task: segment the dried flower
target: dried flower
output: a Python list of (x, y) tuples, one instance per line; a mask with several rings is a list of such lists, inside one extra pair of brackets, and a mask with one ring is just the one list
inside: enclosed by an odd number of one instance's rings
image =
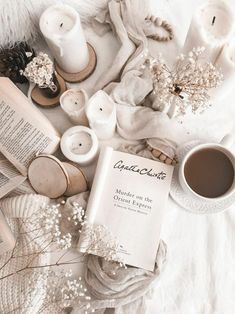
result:
[(215, 88), (221, 84), (223, 76), (212, 63), (203, 61), (202, 55), (205, 51), (205, 47), (199, 47), (197, 48), (193, 48), (187, 55), (181, 54), (177, 57), (177, 61), (173, 70), (170, 70), (160, 55), (157, 58), (148, 60), (146, 65), (149, 69), (152, 77), (154, 89), (153, 91), (155, 96), (155, 105), (154, 109), (160, 109), (167, 104), (171, 104), (171, 109), (174, 108), (174, 113), (181, 115), (186, 113), (186, 108), (191, 106), (191, 110), (194, 114), (198, 111), (203, 112), (208, 106), (210, 97), (208, 93), (209, 89)]
[(26, 77), (32, 82), (36, 84), (41, 88), (47, 88), (49, 87), (52, 91), (56, 91), (56, 86), (53, 81), (54, 67), (53, 63), (47, 54), (40, 52), (38, 56), (33, 58), (33, 59), (26, 67), (24, 71), (22, 71), (22, 74)]
[(114, 261), (119, 262), (123, 267), (124, 265), (119, 255), (120, 245), (114, 237), (112, 233), (106, 226), (102, 225), (93, 225), (86, 223), (82, 229), (83, 245), (82, 249), (87, 253), (97, 255), (103, 257), (107, 261)]

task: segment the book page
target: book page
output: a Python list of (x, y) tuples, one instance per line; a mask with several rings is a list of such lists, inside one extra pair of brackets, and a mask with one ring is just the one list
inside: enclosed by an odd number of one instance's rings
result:
[(11, 163), (7, 160), (0, 160), (0, 198), (4, 197), (4, 196), (9, 194), (12, 191), (18, 188), (25, 182), (27, 178), (19, 173), (17, 169), (13, 167)]
[(45, 152), (49, 154), (55, 152), (59, 144), (60, 138), (54, 127), (49, 122), (29, 101), (17, 87), (6, 78), (0, 78), (0, 151), (25, 177), (27, 174), (27, 169), (30, 163), (37, 153)]
[[(98, 205), (92, 214), (92, 223), (96, 225), (102, 225), (107, 227), (112, 233), (119, 245), (119, 250), (118, 255), (121, 260), (128, 265), (134, 266), (153, 271), (160, 238), (160, 234), (163, 217), (168, 197), (173, 170), (173, 167), (162, 163), (137, 156), (114, 151), (111, 159), (108, 165), (108, 173), (106, 176), (105, 182), (102, 186), (102, 195), (98, 201)], [(99, 179), (96, 179), (95, 185), (92, 186), (92, 192), (96, 190), (96, 186), (99, 185)], [(92, 209), (88, 205), (89, 211), (88, 216), (88, 222)], [(99, 176), (102, 183), (102, 172)]]

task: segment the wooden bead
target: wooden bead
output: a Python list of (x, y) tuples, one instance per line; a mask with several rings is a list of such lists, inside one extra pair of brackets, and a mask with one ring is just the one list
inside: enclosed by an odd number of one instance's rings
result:
[(165, 161), (166, 164), (171, 165), (173, 160), (171, 158), (167, 157)]
[(154, 149), (152, 151), (153, 156), (157, 158), (161, 155), (161, 151)]
[(174, 167), (177, 163), (175, 159), (172, 160), (172, 164)]
[(161, 153), (160, 157), (159, 155), (159, 160), (164, 161), (166, 160), (167, 156), (165, 154)]
[(154, 25), (158, 27), (162, 27), (168, 34), (168, 36), (164, 36), (156, 34), (149, 35), (148, 38), (150, 38), (156, 41), (160, 41), (164, 42), (172, 40), (174, 38), (173, 29), (169, 23), (168, 25), (168, 22), (163, 20), (159, 17), (156, 17), (152, 15), (148, 15), (145, 19), (151, 21)]
[(154, 149), (149, 145), (148, 144), (147, 148), (150, 152), (151, 151)]
[(163, 22), (161, 18), (157, 17), (155, 21), (155, 23), (159, 28), (161, 26)]

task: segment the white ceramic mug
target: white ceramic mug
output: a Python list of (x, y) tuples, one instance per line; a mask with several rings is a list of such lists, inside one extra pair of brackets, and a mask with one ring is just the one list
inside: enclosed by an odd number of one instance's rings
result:
[(202, 150), (206, 148), (210, 148), (218, 150), (224, 153), (230, 160), (233, 166), (234, 170), (234, 175), (235, 173), (235, 155), (231, 150), (230, 148), (233, 143), (235, 139), (233, 135), (228, 134), (224, 137), (220, 143), (210, 143), (200, 144), (190, 150), (184, 157), (179, 168), (179, 181), (181, 186), (185, 192), (195, 199), (208, 202), (212, 202), (220, 200), (223, 200), (230, 197), (233, 192), (234, 194), (235, 190), (235, 178), (230, 188), (223, 195), (216, 197), (212, 198), (208, 198), (201, 195), (195, 192), (189, 185), (186, 180), (184, 172), (185, 166), (186, 163), (193, 154)]

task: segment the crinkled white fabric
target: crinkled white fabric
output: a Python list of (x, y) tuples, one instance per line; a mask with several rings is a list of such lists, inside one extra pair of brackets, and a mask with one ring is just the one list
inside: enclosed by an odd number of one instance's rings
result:
[[(113, 308), (114, 314), (131, 314), (133, 313), (144, 314), (146, 310), (146, 296), (154, 284), (156, 285), (159, 280), (159, 278), (166, 260), (166, 244), (162, 241), (160, 241), (156, 259), (156, 264), (154, 272), (146, 271), (139, 268), (131, 267), (115, 269), (115, 265), (115, 264), (106, 261), (102, 258), (91, 255), (88, 256), (85, 269), (85, 281), (89, 292), (92, 298), (90, 302), (92, 309), (100, 309), (104, 312), (106, 308)], [(79, 306), (73, 310), (73, 314), (79, 313)], [(112, 273), (115, 270), (115, 274)]]

